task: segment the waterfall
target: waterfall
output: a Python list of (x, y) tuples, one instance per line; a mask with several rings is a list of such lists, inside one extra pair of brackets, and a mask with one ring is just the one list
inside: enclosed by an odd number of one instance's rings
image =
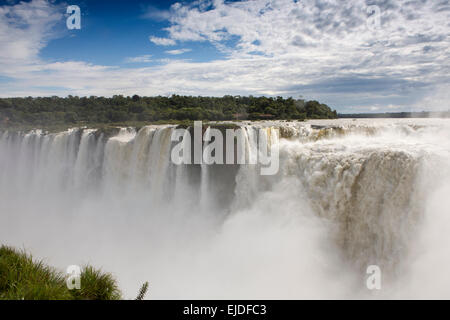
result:
[(96, 130), (92, 129), (85, 129), (82, 133), (79, 149), (76, 159), (75, 164), (73, 180), (75, 190), (81, 190), (85, 188), (91, 189), (91, 185), (95, 183), (95, 170), (98, 170), (100, 163), (99, 164), (100, 155), (97, 153), (100, 151), (96, 146), (96, 141), (95, 134)]
[(130, 165), (134, 139), (136, 135), (136, 131), (131, 128), (121, 128), (118, 134), (108, 140), (105, 146), (103, 166), (102, 168), (103, 172), (103, 180), (104, 178), (103, 186), (106, 192), (109, 192), (114, 194), (118, 192), (127, 192), (126, 185), (131, 182), (130, 169)]
[(175, 203), (186, 203), (190, 197), (189, 186), (189, 165), (191, 158), (192, 151), (191, 146), (191, 135), (188, 129), (184, 133), (182, 142), (183, 144), (183, 149), (186, 154), (182, 155), (186, 162), (177, 166), (175, 176), (176, 176), (175, 180), (175, 194), (174, 199)]
[(170, 141), (172, 127), (164, 127), (156, 131), (149, 151), (150, 157), (149, 167), (150, 169), (150, 175), (152, 198), (156, 201), (162, 198), (167, 199), (169, 190), (170, 184), (169, 175), (168, 171), (171, 166), (170, 157), (171, 139)]
[[(210, 178), (210, 172), (209, 168), (210, 166), (208, 163), (211, 161), (209, 153), (205, 152), (207, 153), (203, 153), (203, 157), (201, 167), (201, 181), (200, 186), (201, 184), (200, 195), (200, 203), (201, 209), (205, 212), (208, 210), (210, 198), (209, 188)], [(210, 130), (209, 126), (204, 133), (204, 140), (210, 141), (211, 137)]]
[[(51, 255), (63, 266), (71, 260), (65, 244), (79, 257), (103, 263), (125, 277), (129, 291), (134, 292), (134, 282), (138, 277), (162, 275), (154, 283), (161, 297), (205, 297), (208, 292), (216, 293), (215, 297), (235, 297), (241, 287), (242, 298), (317, 297), (343, 297), (364, 291), (363, 278), (368, 265), (379, 265), (390, 287), (389, 296), (404, 296), (408, 287), (414, 296), (424, 287), (414, 280), (408, 286), (401, 281), (416, 274), (423, 275), (432, 261), (439, 261), (444, 269), (450, 265), (450, 257), (443, 253), (434, 254), (449, 233), (447, 192), (450, 188), (450, 121), (426, 119), (385, 120), (322, 120), (303, 122), (268, 121), (252, 123), (236, 123), (243, 131), (246, 163), (241, 165), (173, 164), (171, 158), (173, 125), (152, 125), (141, 128), (118, 128), (114, 130), (75, 128), (56, 133), (34, 130), (28, 132), (0, 131), (0, 242), (36, 247), (39, 253)], [(264, 154), (259, 147), (262, 142), (279, 146), (280, 170), (273, 176), (260, 175)], [(192, 155), (190, 135), (187, 130), (183, 137), (186, 153)], [(196, 277), (199, 281), (197, 289), (185, 295)], [(267, 291), (257, 283), (271, 277)], [(443, 287), (438, 297), (450, 297), (450, 291)], [(115, 263), (111, 257), (113, 250), (124, 262)], [(134, 266), (124, 267), (129, 259), (135, 259)], [(180, 289), (168, 279), (175, 276)], [(438, 276), (429, 275), (435, 283), (439, 283)], [(225, 288), (223, 294), (212, 284)], [(240, 277), (241, 273), (250, 274), (248, 279)]]

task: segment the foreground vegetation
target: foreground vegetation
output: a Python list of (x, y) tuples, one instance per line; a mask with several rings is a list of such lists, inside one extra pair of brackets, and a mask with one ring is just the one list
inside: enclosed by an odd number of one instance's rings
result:
[[(67, 288), (66, 281), (64, 274), (49, 266), (40, 261), (33, 260), (32, 256), (22, 251), (18, 251), (10, 247), (0, 246), (0, 300), (111, 300), (116, 300), (121, 299), (121, 293), (117, 285), (116, 281), (111, 274), (102, 272), (90, 266), (86, 266), (82, 268), (81, 279), (81, 290), (70, 290)], [(140, 292), (140, 297), (146, 294)], [(147, 283), (145, 292), (148, 286)]]
[(316, 101), (306, 101), (301, 99), (281, 98), (228, 96), (220, 97), (198, 97), (174, 95), (170, 97), (140, 97), (136, 95), (132, 97), (126, 97), (119, 95), (111, 98), (99, 97), (76, 97), (70, 96), (66, 98), (52, 97), (4, 98), (0, 99), (0, 126), (5, 127), (30, 126), (78, 126), (119, 123), (137, 123), (174, 122), (198, 120), (212, 121), (233, 120), (257, 120), (278, 119), (293, 120), (337, 118), (337, 113), (327, 106)]

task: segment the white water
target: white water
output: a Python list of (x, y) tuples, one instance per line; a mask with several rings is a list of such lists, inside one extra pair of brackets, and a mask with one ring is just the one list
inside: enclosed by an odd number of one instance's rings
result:
[[(0, 243), (23, 247), (62, 269), (74, 264), (91, 263), (115, 274), (127, 298), (133, 298), (144, 281), (150, 281), (150, 298), (269, 298), (450, 298), (450, 199), (450, 120), (414, 119), (410, 120), (336, 120), (301, 123), (271, 122), (245, 125), (247, 160), (256, 155), (255, 140), (260, 131), (270, 136), (272, 127), (279, 128), (283, 137), (280, 141), (280, 172), (275, 176), (260, 176), (258, 165), (224, 166), (173, 165), (170, 160), (172, 126), (149, 126), (138, 130), (124, 128), (110, 138), (95, 130), (75, 129), (56, 134), (46, 134), (40, 131), (25, 133), (0, 132)], [(372, 264), (379, 265), (383, 273), (381, 292), (371, 292), (365, 287), (366, 267)]]

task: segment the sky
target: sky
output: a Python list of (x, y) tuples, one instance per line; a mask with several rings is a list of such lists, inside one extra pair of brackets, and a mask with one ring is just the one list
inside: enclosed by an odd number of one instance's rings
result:
[[(278, 96), (319, 100), (342, 113), (418, 111), (427, 110), (445, 111), (450, 109), (450, 0), (253, 0), (231, 1), (220, 0), (166, 1), (114, 0), (105, 1), (85, 0), (54, 1), (50, 0), (32, 0), (28, 1), (0, 0), (0, 97), (39, 96), (111, 96), (115, 95), (168, 96), (173, 94), (211, 96), (235, 95)], [(81, 29), (68, 29), (66, 22), (74, 11), (66, 12), (69, 5), (77, 5), (80, 9)]]

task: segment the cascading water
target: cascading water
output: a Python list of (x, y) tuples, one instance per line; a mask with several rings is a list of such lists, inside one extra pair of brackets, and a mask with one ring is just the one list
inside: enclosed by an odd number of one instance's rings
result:
[[(174, 126), (148, 126), (140, 129), (122, 128), (113, 133), (92, 129), (72, 129), (60, 133), (0, 131), (0, 242), (30, 249), (37, 256), (46, 257), (61, 268), (75, 264), (91, 263), (115, 272), (126, 294), (133, 296), (142, 282), (149, 281), (152, 287), (152, 298), (325, 298), (374, 297), (365, 287), (367, 265), (379, 265), (383, 273), (383, 289), (377, 297), (450, 297), (450, 279), (436, 268), (443, 270), (450, 266), (450, 254), (446, 247), (450, 237), (450, 120), (415, 119), (411, 120), (341, 120), (298, 122), (239, 123), (244, 133), (246, 165), (174, 165), (170, 159)], [(261, 138), (280, 145), (280, 171), (274, 176), (260, 176), (257, 143)]]

